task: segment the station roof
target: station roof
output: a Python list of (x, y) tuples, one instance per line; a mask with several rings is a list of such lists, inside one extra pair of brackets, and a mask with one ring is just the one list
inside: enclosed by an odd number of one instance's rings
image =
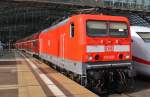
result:
[(99, 12), (103, 11), (108, 12), (108, 11), (110, 8), (111, 7), (103, 6), (103, 4), (104, 3), (100, 2), (105, 0), (0, 0), (0, 41), (4, 42), (5, 43), (9, 41), (13, 41), (14, 42), (19, 39), (23, 38), (27, 36), (40, 31), (50, 26), (52, 22), (56, 21), (57, 19), (71, 15), (77, 13), (81, 11), (85, 11), (87, 9), (94, 8), (92, 7), (99, 8), (103, 8), (107, 10), (99, 9)]
[[(89, 6), (77, 5), (72, 4), (63, 2), (54, 2), (54, 1), (58, 1), (56, 0), (0, 0), (0, 41), (4, 42), (8, 42), (8, 40), (13, 41), (15, 41), (19, 39), (29, 35), (35, 33), (48, 27), (54, 21), (62, 17), (67, 16), (68, 16), (73, 13), (74, 10), (79, 9), (85, 8), (89, 8)], [(68, 1), (66, 0), (65, 0), (63, 1)]]

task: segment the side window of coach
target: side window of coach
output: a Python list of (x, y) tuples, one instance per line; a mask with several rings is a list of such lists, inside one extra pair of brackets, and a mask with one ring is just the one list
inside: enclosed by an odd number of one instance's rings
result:
[(70, 37), (73, 38), (74, 36), (74, 23), (71, 23), (70, 26)]

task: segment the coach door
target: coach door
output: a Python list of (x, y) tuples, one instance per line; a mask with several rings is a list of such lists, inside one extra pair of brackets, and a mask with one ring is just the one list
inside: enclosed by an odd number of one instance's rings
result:
[(65, 49), (65, 33), (63, 33), (62, 35), (61, 33), (60, 40), (59, 44), (60, 43), (59, 49), (59, 53), (60, 57), (64, 59)]

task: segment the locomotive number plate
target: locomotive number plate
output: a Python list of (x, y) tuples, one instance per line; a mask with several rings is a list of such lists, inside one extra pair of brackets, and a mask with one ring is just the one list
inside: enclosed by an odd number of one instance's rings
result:
[(112, 46), (108, 45), (110, 46), (105, 46), (105, 52), (110, 52), (114, 51), (114, 46), (110, 45)]

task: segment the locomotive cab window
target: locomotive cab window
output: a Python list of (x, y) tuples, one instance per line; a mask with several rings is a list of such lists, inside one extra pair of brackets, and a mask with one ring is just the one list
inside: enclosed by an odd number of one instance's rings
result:
[(108, 33), (107, 28), (107, 22), (103, 21), (87, 21), (87, 35), (92, 37), (101, 36), (107, 36), (107, 31)]
[(74, 24), (72, 22), (70, 25), (70, 37), (73, 38), (74, 36)]
[(109, 27), (109, 32), (110, 36), (119, 37), (127, 37), (128, 35), (128, 28), (126, 23), (116, 22), (110, 22)]
[(145, 42), (150, 43), (150, 32), (137, 32), (137, 33), (144, 41)]

